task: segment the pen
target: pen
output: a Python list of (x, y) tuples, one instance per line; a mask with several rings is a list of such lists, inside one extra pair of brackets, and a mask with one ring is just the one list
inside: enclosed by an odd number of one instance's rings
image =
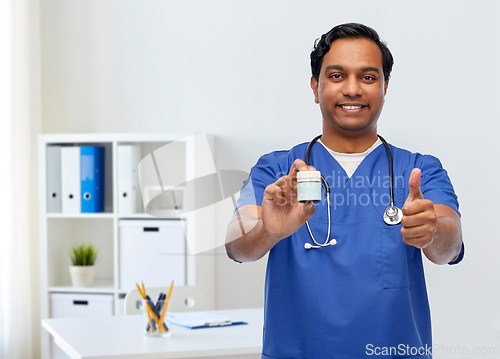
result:
[[(153, 312), (156, 316), (157, 317), (159, 316), (156, 309), (156, 306), (152, 301), (149, 296), (150, 295), (146, 295), (146, 306), (148, 306), (151, 312)], [(156, 320), (153, 320), (152, 325), (153, 326), (152, 331), (155, 332), (156, 332), (157, 328), (156, 330), (157, 324), (158, 324)], [(150, 326), (148, 324), (147, 329), (148, 331), (150, 327)]]
[[(150, 307), (157, 317), (160, 317), (160, 314), (162, 309), (162, 305), (161, 301), (163, 301), (165, 296), (167, 296), (163, 293), (160, 293), (157, 298), (156, 305), (155, 303), (151, 301), (149, 296), (145, 296), (150, 304)], [(156, 331), (156, 324), (153, 320), (153, 331)], [(168, 329), (165, 323), (163, 323), (163, 328), (167, 331), (169, 330)], [(146, 330), (146, 331), (150, 331), (150, 326), (148, 323)], [(161, 320), (160, 318), (160, 322), (161, 324)]]
[[(145, 303), (146, 307), (146, 309), (148, 316), (149, 326), (150, 327), (146, 330), (151, 329), (151, 331), (153, 331), (153, 327), (151, 317), (151, 313), (149, 308), (148, 307), (147, 303)], [(136, 282), (136, 286), (138, 291), (143, 299), (144, 300), (146, 300), (145, 290), (144, 285), (142, 285), (142, 289)]]
[(208, 327), (217, 326), (223, 326), (230, 325), (233, 323), (230, 321), (225, 321), (221, 322), (205, 323), (205, 326), (210, 326)]
[[(140, 294), (145, 302), (145, 306), (148, 314), (149, 323), (148, 327), (152, 330), (156, 328), (156, 326), (160, 323), (161, 323), (159, 318), (157, 314), (154, 310), (153, 308), (153, 304), (150, 298), (146, 294), (145, 285), (141, 282), (142, 286), (137, 285), (137, 282), (136, 284), (137, 288)], [(166, 327), (165, 323), (162, 327)], [(163, 317), (162, 320), (163, 322)]]

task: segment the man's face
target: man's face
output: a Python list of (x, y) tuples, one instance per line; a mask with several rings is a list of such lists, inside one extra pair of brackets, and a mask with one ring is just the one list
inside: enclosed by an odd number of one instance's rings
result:
[(381, 51), (375, 42), (364, 38), (354, 39), (338, 39), (333, 42), (329, 51), (323, 59), (318, 81), (313, 77), (310, 82), (315, 96), (315, 102), (319, 104), (322, 111), (324, 132), (330, 130), (344, 136), (362, 136), (376, 131), (376, 124), (382, 109), (388, 85), (384, 80)]

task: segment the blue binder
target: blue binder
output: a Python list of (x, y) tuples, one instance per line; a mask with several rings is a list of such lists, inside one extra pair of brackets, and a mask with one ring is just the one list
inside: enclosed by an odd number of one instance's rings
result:
[(92, 146), (80, 146), (81, 160), (81, 213), (89, 213), (104, 212), (104, 147)]

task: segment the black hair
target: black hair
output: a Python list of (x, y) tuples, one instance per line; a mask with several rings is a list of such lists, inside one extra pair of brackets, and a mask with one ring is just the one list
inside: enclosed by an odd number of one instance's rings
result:
[(343, 38), (366, 38), (376, 42), (382, 53), (382, 62), (385, 81), (389, 80), (394, 62), (393, 57), (385, 42), (381, 41), (377, 32), (373, 29), (365, 25), (357, 23), (347, 23), (336, 26), (316, 40), (314, 44), (314, 48), (310, 55), (312, 75), (316, 80), (319, 80), (319, 74), (321, 69), (323, 57), (327, 54), (330, 49), (331, 45), (335, 40)]

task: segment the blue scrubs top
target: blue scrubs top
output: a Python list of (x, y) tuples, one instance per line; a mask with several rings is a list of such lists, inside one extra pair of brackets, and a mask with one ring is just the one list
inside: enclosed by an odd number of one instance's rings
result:
[[(322, 145), (318, 143), (311, 148), (310, 162), (327, 180), (331, 189), (331, 238), (338, 240), (336, 245), (306, 250), (303, 245), (308, 242), (314, 245), (305, 225), (292, 235), (282, 240), (270, 250), (267, 267), (265, 290), (265, 317), (262, 358), (326, 358), (345, 359), (369, 357), (397, 358), (402, 357), (431, 358), (431, 321), (420, 249), (405, 244), (400, 233), (401, 225), (389, 226), (383, 221), (383, 213), (390, 203), (389, 176), (389, 160), (385, 146), (380, 145), (363, 160), (350, 179), (342, 167)], [(394, 204), (401, 208), (409, 193), (408, 179), (413, 168), (421, 168), (421, 189), (424, 197), (435, 203), (445, 204), (458, 212), (458, 201), (448, 175), (437, 158), (408, 151), (391, 146), (394, 165)], [(305, 159), (307, 142), (286, 151), (278, 151), (263, 155), (252, 169), (249, 177), (244, 183), (238, 203), (238, 208), (247, 204), (262, 205), (265, 187), (288, 173), (295, 159)], [(328, 226), (327, 202), (323, 191), (323, 197), (309, 223), (314, 236), (319, 243), (325, 243)]]

